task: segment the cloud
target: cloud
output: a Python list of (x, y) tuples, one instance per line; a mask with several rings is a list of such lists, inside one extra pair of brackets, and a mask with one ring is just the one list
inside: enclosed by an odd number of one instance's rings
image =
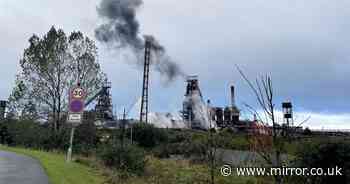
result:
[[(294, 126), (301, 126), (305, 128), (307, 127), (308, 128), (316, 130), (320, 130), (324, 129), (325, 130), (329, 129), (336, 130), (350, 130), (350, 113), (341, 113), (337, 114), (326, 112), (312, 112), (302, 111), (300, 112), (293, 112), (293, 121), (292, 121)], [(275, 111), (275, 119), (278, 124), (282, 124), (286, 122), (284, 120), (283, 117), (283, 113), (281, 110), (277, 109)], [(268, 118), (267, 120), (263, 112), (264, 111), (258, 111), (260, 118), (265, 122), (270, 122), (267, 124), (272, 125), (272, 124)], [(245, 111), (243, 111), (242, 114), (241, 118), (244, 119), (252, 119), (252, 114)]]
[[(253, 102), (249, 96), (249, 91), (234, 68), (234, 64), (239, 64), (247, 74), (253, 80), (260, 75), (267, 73), (272, 75), (275, 89), (277, 102), (289, 98), (303, 108), (319, 112), (327, 110), (334, 113), (347, 112), (350, 107), (347, 93), (350, 89), (346, 78), (350, 73), (350, 62), (348, 54), (350, 41), (348, 37), (349, 27), (346, 21), (349, 17), (350, 4), (346, 1), (339, 1), (335, 2), (314, 0), (305, 2), (301, 0), (293, 1), (280, 1), (268, 2), (259, 0), (249, 1), (200, 1), (194, 0), (183, 6), (183, 4), (172, 1), (164, 3), (152, 0), (153, 4), (158, 4), (159, 11), (155, 12), (151, 16), (147, 16), (147, 11), (153, 11), (145, 5), (144, 9), (146, 25), (150, 25), (145, 29), (157, 32), (160, 39), (164, 39), (168, 44), (169, 51), (182, 62), (187, 73), (199, 74), (205, 94), (221, 105), (226, 103), (222, 98), (228, 83), (232, 82), (237, 84), (238, 96), (246, 101)], [(154, 26), (151, 21), (155, 22), (161, 26)], [(178, 39), (170, 39), (169, 35), (176, 37)]]
[[(294, 121), (295, 125), (298, 125), (309, 117), (311, 118), (302, 125), (304, 127), (308, 127), (312, 129), (318, 129), (316, 130), (327, 129), (333, 129), (337, 130), (348, 129), (350, 130), (350, 113), (337, 114), (329, 113), (325, 113), (305, 112), (298, 112), (294, 113), (295, 120)], [(280, 122), (281, 120), (282, 114), (279, 110), (278, 114)]]
[(311, 118), (304, 126), (309, 127), (315, 129), (335, 129), (339, 130), (346, 129), (350, 130), (350, 115), (349, 113), (339, 114), (332, 114), (312, 113), (308, 113), (302, 112), (304, 113), (300, 113), (304, 116), (308, 114), (312, 117)]

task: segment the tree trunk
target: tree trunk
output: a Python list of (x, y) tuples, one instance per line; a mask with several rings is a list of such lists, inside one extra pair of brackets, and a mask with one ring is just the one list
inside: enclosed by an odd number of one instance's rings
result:
[(53, 108), (51, 112), (48, 113), (51, 113), (52, 117), (53, 130), (56, 132), (57, 132), (57, 128), (56, 115), (56, 101), (55, 97), (51, 97), (53, 98)]
[[(281, 168), (282, 166), (281, 158), (281, 154), (279, 150), (277, 148), (276, 153), (276, 167)], [(283, 183), (283, 179), (282, 176), (278, 175), (276, 177), (275, 175), (276, 184), (281, 184)]]
[(57, 112), (56, 125), (57, 130), (61, 129), (60, 128), (61, 112), (61, 100), (62, 96), (60, 95), (62, 95), (60, 89), (61, 91), (61, 76), (62, 74), (61, 69), (61, 65), (59, 62), (57, 72), (57, 81), (56, 92), (58, 103)]

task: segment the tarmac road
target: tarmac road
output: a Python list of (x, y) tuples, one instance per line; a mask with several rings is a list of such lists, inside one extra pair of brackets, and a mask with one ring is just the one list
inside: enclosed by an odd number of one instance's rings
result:
[(38, 161), (28, 156), (24, 156), (9, 152), (0, 151), (0, 184), (49, 184), (48, 178), (45, 172)]
[[(256, 167), (260, 167), (266, 163), (263, 158), (256, 153), (249, 151), (234, 150), (222, 149), (218, 149), (217, 152), (217, 158), (227, 164), (229, 164), (236, 167), (252, 167), (252, 166)], [(285, 154), (281, 155), (282, 160), (287, 161), (289, 156)]]

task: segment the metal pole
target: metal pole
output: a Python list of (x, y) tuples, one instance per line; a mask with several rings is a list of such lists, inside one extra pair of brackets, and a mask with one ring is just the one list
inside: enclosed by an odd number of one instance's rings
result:
[(126, 119), (126, 112), (125, 107), (123, 113), (122, 128), (121, 126), (122, 130), (121, 141), (122, 151), (124, 148), (124, 139), (125, 133)]
[(66, 160), (68, 163), (71, 162), (72, 158), (73, 141), (74, 137), (75, 127), (73, 126), (71, 130), (70, 141), (70, 146), (67, 153), (67, 160)]
[[(73, 143), (74, 138), (75, 126), (73, 125), (71, 130), (70, 141), (70, 145), (67, 152), (67, 158), (66, 162), (68, 162), (68, 163), (72, 161), (72, 157)], [(77, 63), (78, 77), (77, 86), (81, 87), (81, 78), (80, 76), (81, 74), (80, 63), (78, 59)]]
[(133, 143), (133, 126), (130, 122), (131, 128), (131, 133), (130, 131), (131, 136), (130, 134), (131, 146)]
[(81, 84), (81, 72), (80, 65), (80, 61), (79, 60), (77, 61), (78, 67), (77, 65), (78, 74), (78, 78), (77, 85), (80, 86)]
[(209, 99), (208, 98), (207, 105), (207, 109), (209, 124), (210, 147), (210, 152), (209, 150), (210, 158), (210, 171), (211, 179), (210, 183), (213, 184), (214, 184), (214, 175), (215, 157), (215, 151), (214, 144), (212, 128), (211, 110), (210, 107), (211, 107), (211, 103)]

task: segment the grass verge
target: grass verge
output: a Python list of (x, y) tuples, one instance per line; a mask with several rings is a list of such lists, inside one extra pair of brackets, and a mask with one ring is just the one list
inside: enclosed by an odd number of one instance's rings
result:
[(8, 151), (30, 156), (40, 161), (48, 176), (51, 184), (102, 184), (105, 179), (103, 176), (96, 171), (84, 165), (77, 163), (72, 162), (72, 163), (65, 163), (65, 157), (63, 154), (48, 152), (19, 148), (8, 147), (0, 145), (0, 150)]
[[(201, 164), (194, 164), (187, 160), (180, 160), (160, 159), (153, 157), (149, 157), (148, 162), (144, 176), (136, 177), (132, 177), (128, 179), (125, 183), (130, 184), (209, 184), (210, 176), (207, 167)], [(221, 176), (220, 171), (220, 167), (215, 170), (215, 184), (253, 184), (257, 183), (256, 178), (252, 177), (241, 177), (235, 176), (225, 177)]]
[[(47, 173), (51, 184), (96, 184), (109, 183), (132, 184), (190, 184), (194, 183), (199, 184), (207, 184), (209, 180), (208, 168), (201, 164), (193, 164), (186, 160), (180, 160), (160, 159), (153, 157), (148, 157), (148, 159), (145, 172), (143, 176), (132, 176), (128, 178), (119, 178), (116, 171), (99, 166), (99, 172), (88, 166), (94, 162), (88, 159), (85, 161), (80, 157), (77, 162), (67, 163), (65, 161), (65, 155), (57, 153), (40, 151), (28, 149), (0, 146), (0, 150), (9, 151), (30, 156), (40, 161)], [(241, 177), (235, 176), (225, 177), (221, 176), (219, 167), (215, 172), (215, 183), (220, 184), (252, 184), (261, 183), (256, 177)]]

